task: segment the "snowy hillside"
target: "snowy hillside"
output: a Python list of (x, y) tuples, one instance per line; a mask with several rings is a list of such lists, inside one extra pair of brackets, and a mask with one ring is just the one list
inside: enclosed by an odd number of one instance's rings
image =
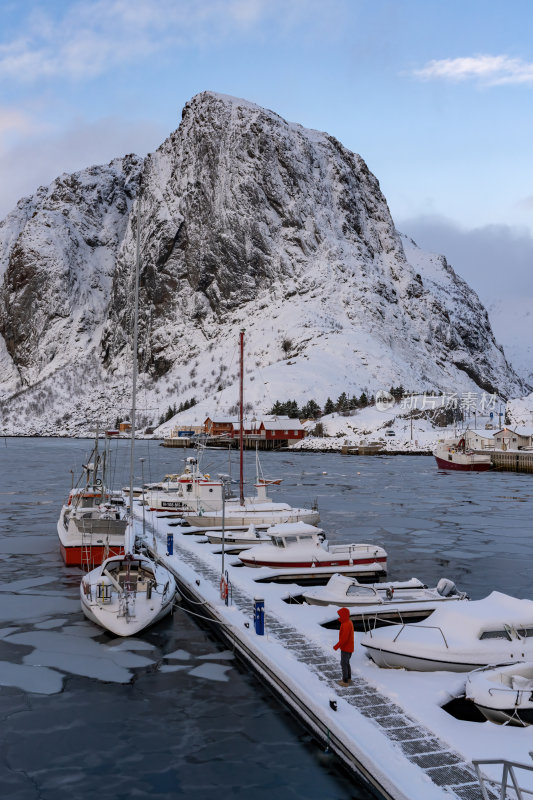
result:
[(246, 328), (246, 399), (259, 413), (268, 410), (276, 400), (319, 401), (402, 384), (407, 390), (458, 392), (479, 389), (516, 397), (526, 391), (494, 339), (486, 312), (476, 295), (439, 256), (424, 253), (396, 231), (379, 184), (362, 160), (328, 134), (305, 129), (246, 101), (204, 91), (185, 106), (181, 126), (144, 163), (133, 155), (62, 178), (21, 202), (0, 226), (0, 262), (4, 275), (0, 295), (0, 347), (2, 422), (5, 432), (81, 432), (97, 417), (104, 426), (127, 413), (132, 306), (131, 277), (135, 254), (139, 184), (142, 188), (140, 350), (142, 423), (155, 422), (168, 407), (192, 398), (202, 402), (197, 414), (227, 413), (237, 400), (237, 341), (240, 328)]

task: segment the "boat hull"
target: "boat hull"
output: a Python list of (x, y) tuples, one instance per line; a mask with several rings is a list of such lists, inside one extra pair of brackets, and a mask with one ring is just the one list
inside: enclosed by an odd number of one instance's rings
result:
[(60, 550), (65, 565), (70, 566), (76, 566), (91, 569), (102, 564), (104, 560), (110, 556), (119, 555), (124, 555), (124, 546), (120, 545), (111, 545), (107, 547), (102, 545), (86, 546), (66, 546), (60, 541)]
[(313, 559), (281, 562), (281, 561), (262, 560), (255, 558), (247, 558), (246, 552), (239, 558), (245, 566), (256, 567), (268, 567), (274, 569), (285, 569), (323, 567), (335, 568), (336, 567), (354, 567), (371, 564), (377, 564), (382, 565), (383, 572), (386, 572), (387, 557), (377, 557), (336, 559), (332, 558), (323, 560)]
[(484, 706), (476, 702), (475, 704), (478, 709), (488, 721), (498, 724), (512, 725), (520, 727), (525, 727), (533, 724), (533, 706), (529, 708), (520, 708), (512, 706), (506, 709), (495, 708)]
[[(252, 524), (262, 526), (267, 525), (269, 526), (281, 523), (288, 523), (303, 522), (310, 525), (317, 525), (320, 521), (319, 513), (311, 510), (307, 511), (300, 512), (270, 512), (266, 511), (248, 512), (244, 511), (242, 514), (229, 512), (225, 513), (225, 521), (228, 526), (234, 526), (247, 527)], [(187, 516), (187, 520), (191, 526), (203, 528), (210, 527), (220, 527), (222, 522), (222, 512), (211, 515), (209, 514)]]
[(478, 663), (469, 663), (450, 660), (446, 661), (437, 659), (432, 659), (424, 656), (418, 657), (405, 653), (388, 650), (378, 647), (373, 647), (367, 644), (363, 643), (369, 657), (379, 666), (383, 668), (393, 668), (427, 672), (431, 671), (468, 672), (485, 665)]
[(171, 611), (177, 588), (175, 579), (170, 571), (145, 556), (127, 554), (124, 558), (110, 558), (83, 577), (80, 586), (80, 599), (82, 611), (88, 619), (114, 635), (125, 637), (134, 635), (159, 621)]
[(87, 519), (85, 529), (79, 527), (85, 520), (77, 521), (70, 519), (66, 525), (65, 514), (68, 508), (63, 506), (57, 525), (57, 533), (60, 546), (60, 550), (64, 563), (68, 566), (79, 566), (88, 571), (99, 565), (109, 556), (124, 554), (126, 519)]
[(484, 472), (490, 470), (492, 465), (491, 462), (483, 462), (461, 463), (447, 460), (435, 455), (435, 457), (438, 467), (443, 470), (466, 471)]
[(319, 566), (307, 568), (283, 569), (267, 569), (260, 571), (258, 577), (253, 580), (258, 583), (294, 583), (301, 585), (317, 586), (326, 584), (333, 574), (341, 570), (343, 575), (356, 578), (360, 581), (370, 582), (378, 580), (386, 576), (386, 564), (377, 564), (375, 561), (367, 565), (353, 565), (349, 567), (325, 567)]
[(83, 613), (87, 619), (112, 634), (123, 637), (132, 636), (155, 624), (165, 617), (171, 611), (174, 597), (170, 598), (159, 610), (155, 615), (149, 612), (145, 613), (139, 613), (138, 619), (131, 619), (127, 622), (121, 618), (115, 619), (104, 611), (105, 618), (101, 618), (98, 613), (94, 613), (91, 606), (82, 595), (81, 602), (81, 606)]

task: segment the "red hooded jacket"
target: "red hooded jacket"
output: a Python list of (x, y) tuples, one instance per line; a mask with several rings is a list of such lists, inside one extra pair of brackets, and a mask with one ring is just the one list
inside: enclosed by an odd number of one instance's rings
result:
[(350, 613), (347, 607), (342, 607), (337, 612), (341, 622), (339, 634), (339, 642), (333, 646), (336, 651), (339, 647), (341, 651), (352, 653), (354, 652), (354, 629), (353, 624), (350, 618)]

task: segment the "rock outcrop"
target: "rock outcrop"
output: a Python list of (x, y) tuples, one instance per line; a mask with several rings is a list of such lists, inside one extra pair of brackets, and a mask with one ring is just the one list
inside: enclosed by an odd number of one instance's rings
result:
[[(267, 374), (248, 387), (250, 401), (267, 406), (280, 397), (317, 398), (400, 384), (414, 390), (466, 391), (478, 388), (508, 396), (525, 390), (494, 338), (486, 311), (475, 294), (442, 257), (424, 253), (397, 232), (378, 183), (362, 159), (327, 134), (306, 129), (245, 101), (204, 91), (185, 106), (180, 127), (146, 160), (130, 156), (59, 179), (21, 202), (0, 226), (0, 270), (4, 273), (0, 294), (0, 388), (8, 430), (51, 432), (81, 429), (89, 413), (111, 420), (124, 406), (131, 345), (132, 277), (140, 200), (141, 249), (140, 366), (148, 420), (172, 402), (212, 397), (213, 408), (227, 410), (235, 395), (231, 354), (239, 327), (247, 327), (248, 365)], [(31, 424), (16, 414), (21, 407), (31, 411)]]

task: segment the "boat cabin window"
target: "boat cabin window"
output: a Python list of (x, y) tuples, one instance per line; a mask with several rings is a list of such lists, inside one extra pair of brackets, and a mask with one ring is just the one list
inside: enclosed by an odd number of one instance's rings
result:
[(493, 639), (500, 639), (509, 640), (510, 638), (507, 631), (502, 629), (502, 630), (483, 631), (480, 636), (480, 640)]
[(111, 573), (123, 571), (127, 571), (129, 563), (130, 570), (140, 570), (140, 562), (137, 560), (132, 560), (128, 561), (113, 562), (112, 564), (108, 565), (106, 569)]
[(347, 590), (346, 594), (349, 595), (366, 596), (371, 595), (375, 595), (376, 591), (370, 587), (366, 587), (358, 585), (350, 585)]
[(285, 536), (285, 544), (297, 543), (299, 539), (300, 538), (294, 535), (287, 535), (289, 536)]
[(516, 627), (512, 626), (507, 626), (506, 628), (498, 630), (483, 631), (480, 636), (480, 640), (489, 639), (497, 639), (512, 640), (515, 634), (523, 638), (529, 638), (533, 637), (533, 628)]

